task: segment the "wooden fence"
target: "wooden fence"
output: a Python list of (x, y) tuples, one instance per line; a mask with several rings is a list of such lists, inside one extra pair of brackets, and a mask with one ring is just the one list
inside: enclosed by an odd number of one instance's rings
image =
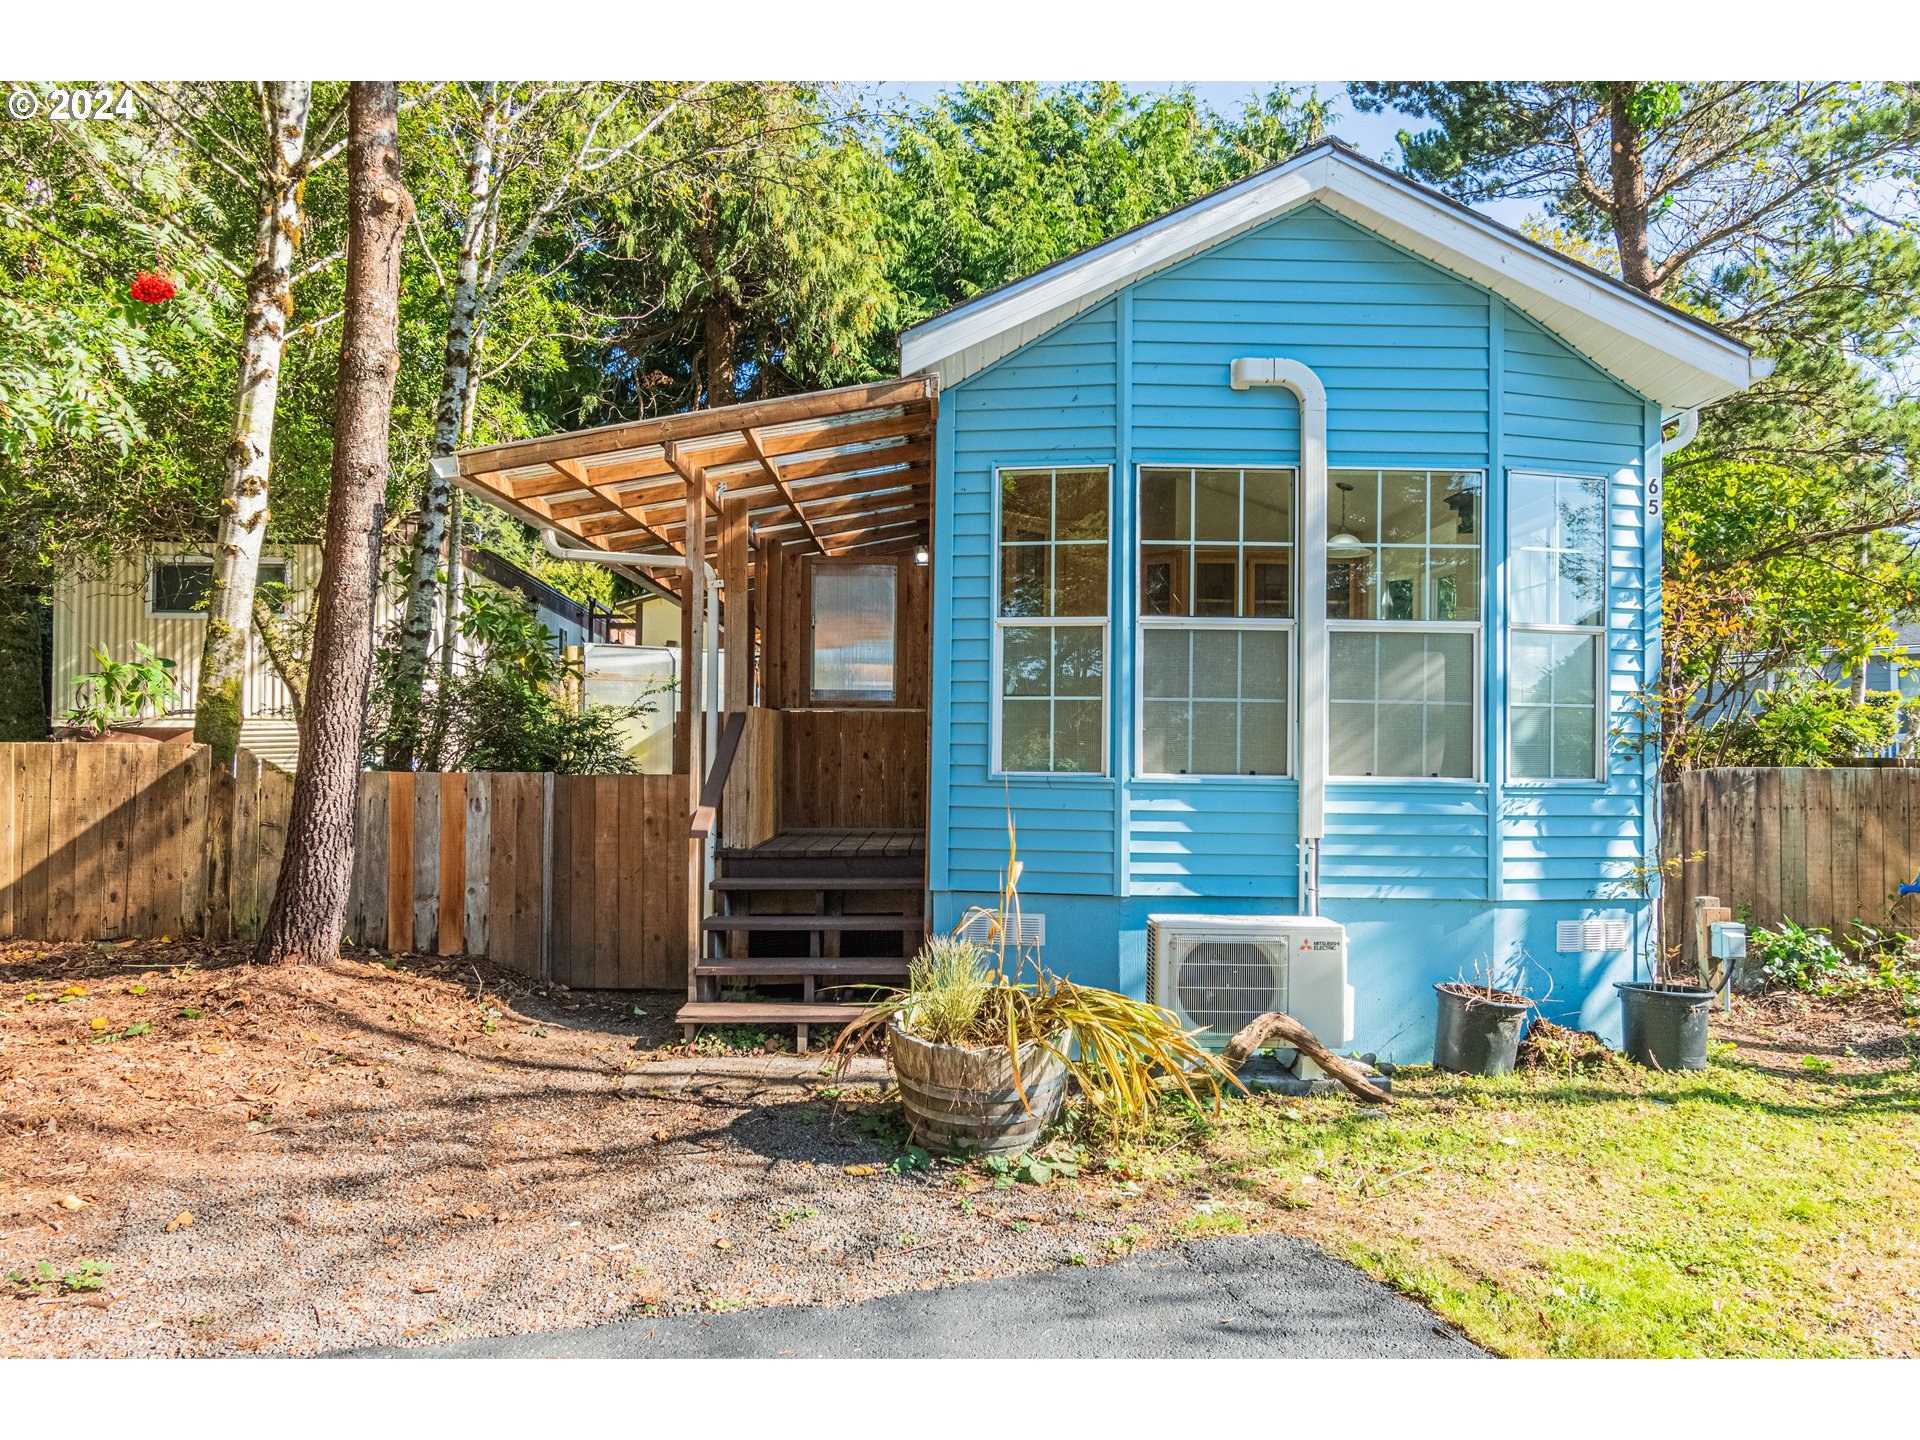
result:
[(1885, 767), (1813, 769), (1755, 767), (1694, 771), (1666, 785), (1664, 855), (1683, 857), (1678, 876), (1667, 883), (1662, 910), (1666, 944), (1683, 944), (1695, 895), (1714, 895), (1730, 908), (1750, 907), (1753, 921), (1771, 926), (1784, 917), (1840, 936), (1855, 918), (1878, 925), (1890, 919), (1910, 933), (1920, 933), (1920, 897), (1898, 897), (1899, 884), (1912, 882), (1920, 865), (1920, 769)]
[[(689, 797), (686, 776), (579, 777), (536, 774), (423, 774), (374, 772), (361, 776), (355, 862), (345, 933), (356, 946), (447, 954), (473, 954), (578, 988), (678, 988), (686, 978)], [(48, 743), (0, 745), (0, 936), (53, 940), (96, 940), (165, 935), (245, 939), (257, 934), (271, 903), (284, 849), (293, 777), (241, 751), (233, 774), (214, 767), (204, 746)]]

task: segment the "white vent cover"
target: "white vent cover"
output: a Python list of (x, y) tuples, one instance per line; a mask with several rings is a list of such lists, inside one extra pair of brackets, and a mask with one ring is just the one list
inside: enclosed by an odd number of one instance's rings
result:
[(1626, 950), (1631, 944), (1630, 930), (1626, 922), (1619, 920), (1591, 920), (1558, 922), (1556, 930), (1556, 950), (1563, 954)]
[[(1045, 946), (1045, 914), (1023, 914), (1009, 925), (1006, 941), (1010, 948), (1024, 948)], [(971, 916), (956, 932), (959, 937), (987, 947), (997, 947), (999, 942), (994, 933), (994, 917), (984, 911)]]

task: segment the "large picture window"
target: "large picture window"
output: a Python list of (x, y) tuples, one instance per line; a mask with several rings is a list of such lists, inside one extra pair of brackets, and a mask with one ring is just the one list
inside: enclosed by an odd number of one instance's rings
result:
[(1330, 471), (1326, 586), (1329, 635), (1330, 769), (1338, 777), (1478, 778), (1479, 651), (1482, 610), (1482, 474), (1448, 470), (1343, 470)]
[(1515, 472), (1509, 480), (1512, 593), (1510, 776), (1520, 780), (1596, 780), (1604, 774), (1600, 696), (1606, 647), (1605, 542), (1605, 482), (1601, 478)]
[(1290, 772), (1295, 472), (1289, 469), (1153, 466), (1142, 468), (1139, 573), (1141, 641), (1140, 770), (1148, 775), (1281, 776)]
[(1104, 467), (1012, 468), (997, 472), (998, 592), (995, 629), (999, 728), (998, 767), (1005, 772), (1102, 774), (1105, 770), (1109, 530), (1109, 471)]

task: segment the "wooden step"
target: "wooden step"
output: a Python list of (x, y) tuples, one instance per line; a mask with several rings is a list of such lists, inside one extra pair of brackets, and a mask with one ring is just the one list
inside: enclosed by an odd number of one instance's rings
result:
[(846, 1024), (866, 1014), (866, 1007), (848, 1004), (789, 1002), (689, 1002), (681, 1007), (675, 1022), (684, 1025), (719, 1024)]
[(824, 931), (847, 932), (918, 932), (924, 929), (924, 917), (917, 915), (801, 915), (799, 914), (709, 916), (702, 921), (702, 929), (711, 932), (801, 932)]
[(703, 976), (745, 977), (866, 976), (905, 976), (911, 963), (905, 957), (768, 957), (702, 961), (696, 965), (696, 974)]
[(921, 885), (918, 878), (847, 875), (834, 876), (810, 875), (787, 877), (753, 876), (728, 876), (722, 875), (711, 881), (714, 891), (790, 891), (801, 892), (834, 890), (918, 891)]

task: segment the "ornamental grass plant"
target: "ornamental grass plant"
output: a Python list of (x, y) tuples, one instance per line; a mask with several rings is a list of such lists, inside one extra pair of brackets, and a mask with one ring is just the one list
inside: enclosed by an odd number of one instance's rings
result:
[[(1089, 1105), (1115, 1128), (1134, 1129), (1144, 1125), (1165, 1097), (1178, 1093), (1188, 1101), (1218, 1103), (1224, 1085), (1245, 1090), (1235, 1074), (1167, 1009), (1107, 989), (1081, 985), (1053, 974), (1040, 964), (1035, 946), (1023, 945), (1017, 882), (1022, 868), (1012, 818), (1008, 815), (1009, 863), (997, 909), (971, 909), (951, 934), (930, 939), (912, 962), (906, 987), (883, 994), (843, 1030), (833, 1050), (842, 1069), (864, 1039), (890, 1024), (921, 1040), (971, 1050), (1005, 1047), (1021, 1102), (1028, 1103), (1021, 1075), (1021, 1048), (1031, 1046), (1059, 1060), (1078, 1083)], [(991, 946), (963, 937), (984, 919)]]

